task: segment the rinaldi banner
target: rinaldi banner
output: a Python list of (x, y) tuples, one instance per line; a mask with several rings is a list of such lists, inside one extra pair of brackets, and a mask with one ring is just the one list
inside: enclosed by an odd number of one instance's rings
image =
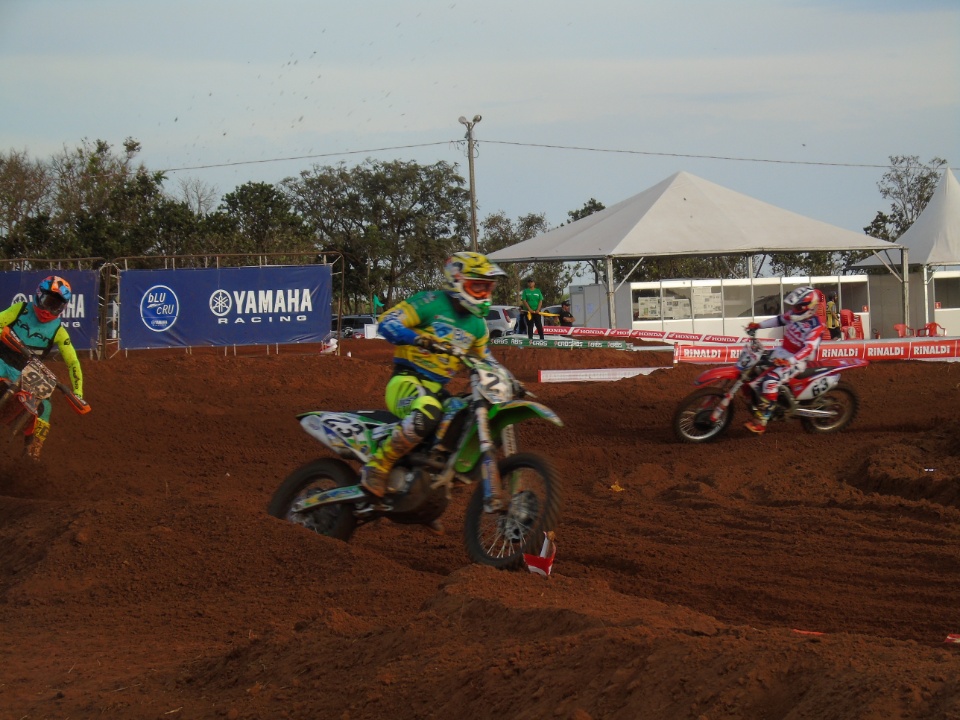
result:
[[(873, 362), (891, 360), (960, 360), (960, 340), (950, 338), (884, 341), (853, 341), (821, 343), (817, 360), (830, 360), (861, 359)], [(740, 345), (721, 346), (700, 344), (676, 344), (674, 351), (674, 362), (683, 362), (707, 364), (717, 364), (734, 363), (738, 359), (741, 349)]]

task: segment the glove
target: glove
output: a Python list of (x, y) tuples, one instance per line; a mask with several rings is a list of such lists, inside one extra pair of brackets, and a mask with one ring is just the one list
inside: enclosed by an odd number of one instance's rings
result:
[(748, 324), (747, 329), (748, 332), (756, 332), (759, 328), (760, 330), (760, 324), (755, 322), (752, 322)]
[(455, 348), (452, 344), (432, 337), (428, 335), (421, 334), (417, 336), (416, 345), (430, 352), (445, 354), (455, 354)]
[(515, 398), (522, 398), (527, 395), (527, 391), (524, 385), (518, 380), (515, 377), (513, 380), (514, 388), (513, 386), (514, 393)]

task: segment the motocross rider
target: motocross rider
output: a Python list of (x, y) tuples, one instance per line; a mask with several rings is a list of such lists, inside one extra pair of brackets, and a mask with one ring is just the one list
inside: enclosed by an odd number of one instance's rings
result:
[(775, 348), (770, 355), (771, 367), (750, 383), (757, 401), (753, 408), (754, 417), (745, 423), (745, 427), (753, 433), (763, 434), (776, 404), (780, 385), (802, 372), (806, 368), (808, 359), (816, 356), (822, 337), (822, 324), (816, 314), (819, 297), (816, 290), (806, 285), (792, 290), (784, 299), (784, 305), (787, 309), (784, 313), (759, 323), (753, 322), (748, 325), (748, 331), (754, 332), (758, 329), (783, 326), (783, 345)]
[(446, 261), (443, 272), (445, 280), (442, 289), (417, 293), (383, 313), (379, 319), (379, 333), (397, 347), (394, 356), (394, 370), (385, 390), (387, 408), (401, 420), (361, 470), (361, 485), (371, 494), (381, 498), (388, 490), (387, 481), (390, 471), (399, 459), (433, 433), (442, 418), (441, 389), (463, 367), (459, 358), (442, 352), (453, 348), (479, 356), (488, 362), (496, 362), (488, 348), (488, 332), (485, 320), (489, 310), (496, 281), (506, 274), (483, 255), (475, 252), (457, 252)]
[[(69, 282), (58, 276), (48, 276), (40, 282), (31, 302), (17, 302), (0, 313), (0, 329), (9, 326), (30, 353), (44, 359), (56, 343), (67, 367), (74, 394), (82, 398), (82, 373), (78, 358), (67, 331), (62, 325), (59, 317), (73, 296)], [(40, 415), (25, 430), (25, 454), (36, 461), (50, 429), (51, 402), (49, 398), (43, 401)], [(21, 356), (0, 343), (0, 375), (12, 383), (18, 382), (26, 361)]]

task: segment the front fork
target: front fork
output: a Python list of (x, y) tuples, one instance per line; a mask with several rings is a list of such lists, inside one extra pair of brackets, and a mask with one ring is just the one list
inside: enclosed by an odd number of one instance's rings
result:
[(502, 508), (502, 485), (496, 458), (495, 445), (489, 427), (488, 409), (485, 405), (477, 409), (476, 415), (479, 444), (481, 455), (481, 477), (483, 482), (484, 496), (484, 512), (494, 512)]
[(721, 401), (715, 405), (711, 413), (710, 418), (711, 422), (715, 424), (720, 422), (727, 411), (728, 407), (743, 383), (742, 377), (725, 390), (725, 394)]

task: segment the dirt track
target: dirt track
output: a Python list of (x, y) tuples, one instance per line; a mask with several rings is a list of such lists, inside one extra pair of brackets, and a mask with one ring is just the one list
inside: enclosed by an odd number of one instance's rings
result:
[(862, 396), (861, 414), (850, 431), (831, 437), (805, 436), (797, 423), (775, 425), (763, 439), (739, 428), (715, 445), (675, 444), (668, 424), (677, 400), (691, 390), (698, 367), (684, 366), (613, 383), (537, 384), (537, 369), (670, 364), (667, 354), (501, 348), (495, 352), (567, 423), (561, 430), (530, 422), (521, 429), (521, 445), (554, 458), (565, 485), (566, 499), (552, 578), (468, 566), (459, 535), (467, 492), (458, 493), (444, 518), (447, 534), (384, 522), (362, 528), (349, 546), (267, 517), (264, 506), (284, 475), (323, 450), (298, 427), (293, 415), (307, 409), (380, 407), (390, 348), (384, 342), (347, 341), (341, 357), (286, 353), (249, 357), (145, 353), (83, 364), (92, 413), (80, 418), (58, 401), (43, 463), (38, 467), (17, 459), (12, 444), (0, 455), (0, 718), (328, 718), (611, 719), (666, 718), (960, 718), (960, 645), (944, 643), (947, 634), (960, 633), (960, 364), (880, 363), (847, 375)]

